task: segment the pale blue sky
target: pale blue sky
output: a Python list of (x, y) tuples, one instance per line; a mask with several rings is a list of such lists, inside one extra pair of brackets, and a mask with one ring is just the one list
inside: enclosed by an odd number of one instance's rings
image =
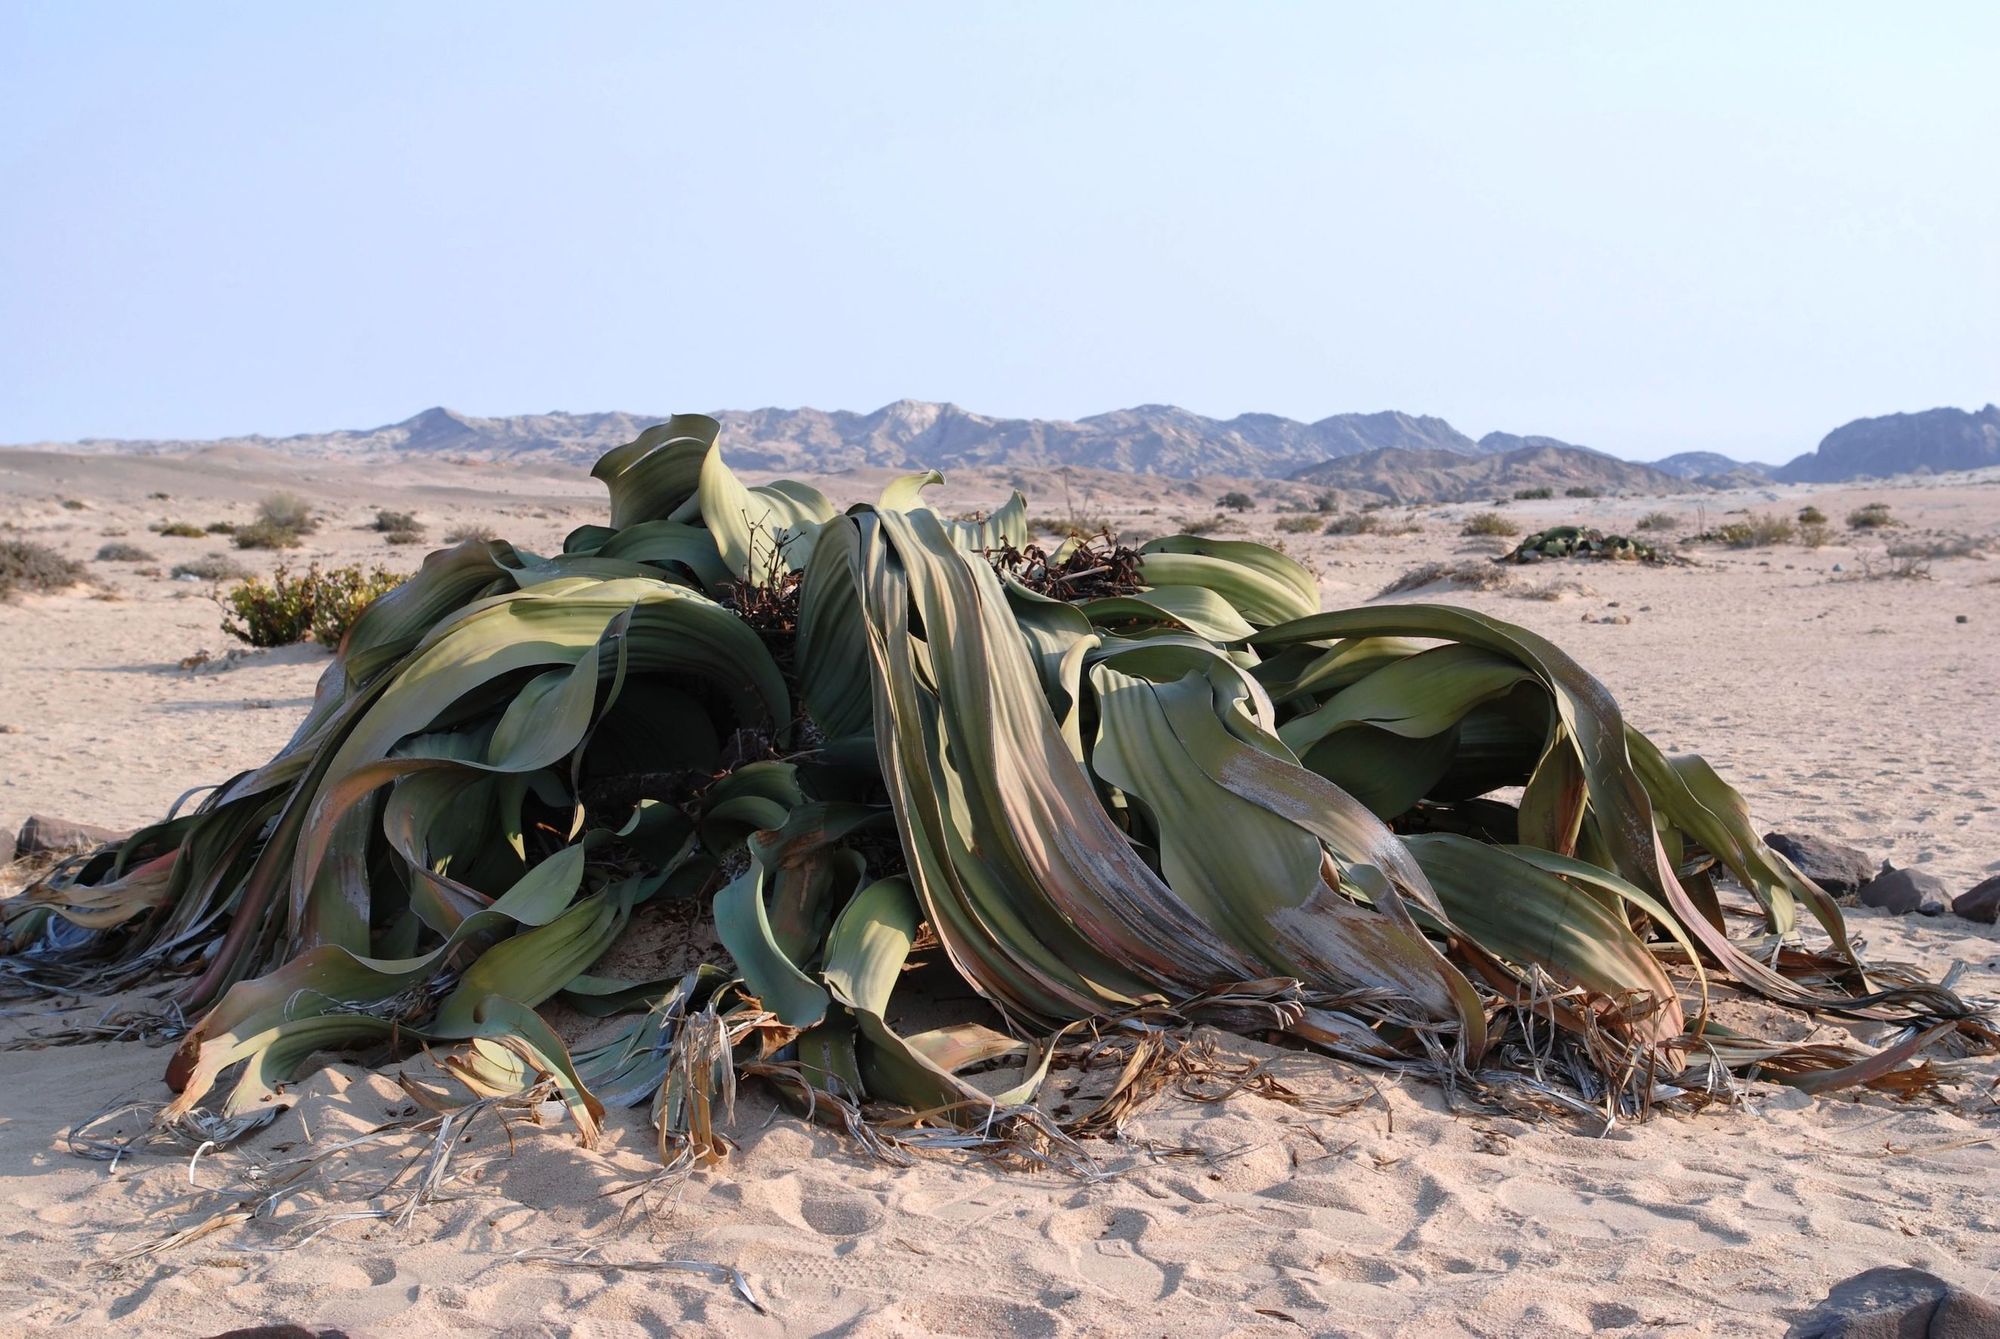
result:
[(869, 409), (897, 397), (948, 399), (987, 413), (1072, 417), (1145, 401), (1299, 416), (1393, 408), (1444, 415), (1466, 431), (1544, 432), (1642, 458), (1693, 448), (1782, 460), (1850, 417), (2000, 397), (2000, 4), (1764, 4), (387, 5), (0, 3), (0, 440), (318, 430), (389, 422), (436, 402), (471, 412), (784, 406)]

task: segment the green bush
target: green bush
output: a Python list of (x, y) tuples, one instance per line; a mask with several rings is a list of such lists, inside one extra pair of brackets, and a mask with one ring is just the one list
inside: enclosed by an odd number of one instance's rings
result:
[(249, 569), (223, 554), (211, 554), (202, 558), (177, 564), (170, 571), (171, 577), (179, 579), (193, 579), (217, 581), (240, 580), (251, 576)]
[(62, 590), (84, 579), (83, 565), (44, 545), (18, 539), (0, 539), (0, 597), (10, 596), (20, 591), (48, 592)]
[(1516, 490), (1513, 494), (1513, 499), (1522, 501), (1533, 500), (1544, 500), (1552, 498), (1554, 494), (1552, 488), (1545, 486)]
[(1565, 488), (1565, 497), (1572, 498), (1587, 499), (1598, 498), (1602, 496), (1602, 490), (1596, 487), (1579, 485)]
[(373, 599), (405, 581), (405, 576), (377, 568), (368, 571), (356, 566), (323, 569), (314, 563), (304, 573), (294, 574), (281, 564), (268, 580), (255, 578), (237, 587), (222, 600), (226, 610), (223, 631), (256, 647), (275, 647), (299, 642), (309, 635), (324, 646), (336, 646), (352, 622)]
[(185, 522), (165, 522), (148, 527), (155, 532), (165, 537), (201, 538), (206, 533), (201, 527)]
[(1520, 533), (1519, 524), (1493, 510), (1474, 514), (1466, 519), (1461, 533), (1466, 536), (1514, 536)]
[(237, 548), (247, 550), (269, 550), (295, 548), (300, 544), (302, 536), (300, 531), (259, 520), (239, 527), (233, 533), (233, 542)]
[(1820, 509), (1812, 505), (1807, 505), (1797, 512), (1796, 519), (1802, 525), (1827, 525), (1828, 518)]
[(1218, 498), (1216, 504), (1219, 508), (1239, 512), (1243, 512), (1255, 509), (1255, 500), (1247, 494), (1239, 491), (1229, 491)]
[(233, 534), (237, 528), (236, 523), (225, 521), (215, 521), (207, 524), (203, 529), (203, 533), (210, 535), (223, 534)]
[(97, 561), (133, 562), (151, 561), (153, 556), (147, 551), (129, 543), (115, 541), (101, 545), (95, 556)]
[(1660, 531), (1676, 529), (1680, 523), (1680, 518), (1675, 514), (1663, 511), (1654, 511), (1641, 516), (1636, 523), (1636, 528), (1643, 531)]
[(1325, 491), (1316, 495), (1313, 500), (1313, 507), (1315, 511), (1324, 514), (1332, 513), (1338, 510), (1340, 503), (1340, 497), (1337, 492)]

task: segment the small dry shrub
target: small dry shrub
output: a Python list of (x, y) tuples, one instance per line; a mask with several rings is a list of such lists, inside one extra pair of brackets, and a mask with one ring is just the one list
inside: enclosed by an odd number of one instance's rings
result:
[[(444, 539), (446, 543), (454, 544), (470, 541), (493, 541), (499, 537), (495, 530), (483, 524), (467, 523), (455, 526), (445, 532)], [(1051, 531), (1051, 533), (1065, 533), (1060, 531)], [(1031, 521), (1031, 527), (1038, 523)]]
[(410, 513), (378, 509), (372, 527), (376, 531), (391, 535), (400, 534), (413, 534), (420, 535), (426, 527)]
[(1552, 487), (1539, 487), (1516, 490), (1512, 495), (1514, 500), (1546, 500), (1554, 496)]
[(1851, 511), (1846, 519), (1850, 529), (1865, 530), (1888, 528), (1901, 524), (1893, 518), (1889, 504), (1878, 502), (1871, 502)]
[(149, 552), (130, 543), (114, 541), (100, 546), (95, 556), (96, 561), (123, 562), (138, 562), (151, 561), (153, 557)]
[(1928, 538), (1908, 540), (1889, 544), (1886, 551), (1891, 558), (1919, 558), (1927, 560), (1941, 560), (1966, 557), (1983, 558), (1988, 545), (1987, 541), (1964, 535), (1941, 535)]
[(164, 522), (149, 527), (156, 533), (164, 537), (189, 538), (200, 538), (204, 536), (204, 528), (185, 522)]
[(1796, 519), (1802, 525), (1826, 525), (1828, 521), (1827, 515), (1814, 505), (1808, 505), (1798, 510)]
[(301, 531), (259, 520), (239, 527), (233, 532), (233, 542), (237, 548), (247, 550), (270, 550), (294, 548), (299, 546), (302, 536)]
[(1468, 516), (1460, 533), (1465, 536), (1487, 536), (1510, 537), (1520, 534), (1519, 524), (1497, 512), (1485, 511)]
[(235, 560), (219, 553), (206, 555), (202, 558), (173, 565), (169, 575), (176, 579), (192, 579), (216, 581), (240, 580), (251, 576), (250, 570)]
[[(1096, 536), (1111, 532), (1111, 522), (1105, 515), (1088, 512), (1077, 512), (1065, 518), (1043, 516), (1030, 518), (1028, 523), (1031, 531), (1067, 538), (1082, 538)], [(483, 526), (467, 526), (447, 533), (446, 539), (451, 542), (460, 542), (464, 539), (490, 540), (497, 537), (493, 531)]]
[(1409, 569), (1386, 586), (1372, 598), (1380, 598), (1439, 583), (1447, 583), (1459, 588), (1475, 590), (1495, 590), (1510, 585), (1511, 577), (1504, 567), (1490, 562), (1476, 561), (1464, 561), (1456, 563), (1431, 562)]
[(1795, 537), (1795, 526), (1789, 517), (1766, 514), (1755, 514), (1742, 521), (1731, 522), (1718, 527), (1714, 536), (1729, 547), (1739, 549), (1768, 547), (1789, 542)]
[(301, 535), (309, 533), (318, 527), (310, 501), (297, 493), (280, 491), (266, 495), (258, 502), (257, 521), (268, 526), (292, 531)]
[(0, 539), (0, 597), (6, 597), (22, 591), (45, 592), (62, 590), (82, 580), (85, 574), (82, 564), (44, 545), (25, 540)]
[(1810, 549), (1818, 549), (1830, 542), (1832, 537), (1831, 527), (1822, 522), (1805, 522), (1798, 526), (1797, 537), (1799, 544)]
[(1664, 511), (1653, 511), (1640, 517), (1635, 524), (1636, 529), (1644, 531), (1664, 531), (1676, 529), (1680, 523), (1680, 517), (1676, 514)]
[(1383, 531), (1382, 518), (1376, 512), (1364, 511), (1336, 515), (1324, 525), (1323, 534), (1334, 535), (1378, 534)]
[(1283, 516), (1276, 523), (1276, 528), (1279, 532), (1287, 534), (1301, 534), (1319, 531), (1321, 522), (1318, 516), (1312, 513), (1296, 513)]
[(1578, 485), (1565, 488), (1565, 496), (1569, 498), (1588, 499), (1598, 498), (1602, 496), (1602, 490), (1594, 486)]

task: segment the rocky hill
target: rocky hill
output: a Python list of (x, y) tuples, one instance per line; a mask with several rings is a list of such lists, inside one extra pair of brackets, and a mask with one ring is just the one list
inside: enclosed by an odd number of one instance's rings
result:
[(1945, 407), (1855, 420), (1827, 434), (1815, 451), (1798, 457), (1776, 470), (1773, 477), (1782, 482), (1828, 482), (1920, 472), (1935, 473), (2000, 465), (2000, 407), (1990, 403), (1976, 413)]
[(1720, 453), (1703, 451), (1688, 451), (1646, 463), (1651, 467), (1678, 478), (1693, 480), (1713, 477), (1730, 476), (1743, 473), (1760, 478), (1769, 478), (1770, 467), (1754, 462), (1742, 462)]
[(1668, 493), (1686, 491), (1686, 482), (1656, 469), (1576, 447), (1544, 445), (1474, 456), (1431, 450), (1384, 450), (1327, 461), (1292, 474), (1292, 480), (1349, 492), (1374, 494), (1396, 503), (1468, 501), (1507, 497), (1518, 490), (1547, 487), (1559, 494), (1570, 488), (1591, 488), (1603, 492)]

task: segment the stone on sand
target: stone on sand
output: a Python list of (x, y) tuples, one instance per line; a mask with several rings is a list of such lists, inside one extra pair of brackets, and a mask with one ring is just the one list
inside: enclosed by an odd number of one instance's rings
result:
[(1766, 844), (1783, 855), (1802, 872), (1830, 894), (1837, 897), (1850, 895), (1876, 876), (1877, 868), (1869, 856), (1858, 849), (1811, 834), (1772, 832), (1764, 836)]
[(1897, 869), (1885, 861), (1882, 872), (1860, 888), (1858, 899), (1862, 904), (1900, 915), (1917, 914), (1936, 916), (1947, 914), (1953, 907), (1948, 887), (1938, 877), (1913, 869)]

